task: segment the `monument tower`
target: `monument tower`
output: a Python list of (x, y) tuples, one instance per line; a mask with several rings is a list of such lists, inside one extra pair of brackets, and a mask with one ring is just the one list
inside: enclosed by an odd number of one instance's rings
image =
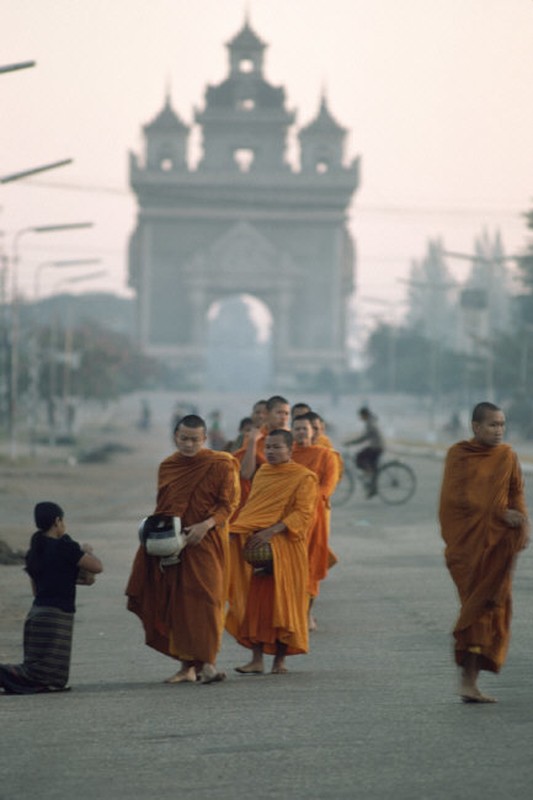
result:
[(246, 20), (241, 30), (227, 44), (230, 62), (227, 76), (221, 83), (206, 87), (203, 109), (195, 111), (194, 121), (201, 131), (202, 153), (195, 170), (188, 165), (189, 129), (174, 110), (168, 93), (162, 110), (144, 129), (145, 147), (142, 159), (130, 153), (130, 182), (138, 202), (137, 226), (130, 240), (129, 280), (137, 295), (137, 328), (140, 345), (201, 385), (205, 378), (207, 313), (214, 302), (245, 293), (263, 301), (272, 317), (273, 386), (289, 387), (295, 384), (295, 376), (309, 376), (327, 369), (337, 376), (347, 368), (347, 303), (353, 288), (354, 247), (347, 229), (347, 210), (359, 182), (359, 159), (345, 165), (344, 143), (347, 131), (334, 120), (323, 94), (316, 117), (297, 132), (300, 165), (291, 165), (287, 159), (287, 139), (297, 115), (286, 107), (284, 88), (271, 85), (264, 75), (265, 45)]

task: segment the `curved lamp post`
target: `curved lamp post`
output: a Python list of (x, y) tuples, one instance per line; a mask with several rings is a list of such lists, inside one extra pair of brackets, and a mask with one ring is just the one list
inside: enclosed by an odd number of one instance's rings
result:
[(53, 225), (31, 226), (20, 229), (15, 233), (13, 240), (11, 263), (12, 274), (11, 279), (12, 288), (11, 307), (11, 355), (10, 388), (9, 422), (10, 436), (10, 458), (15, 461), (17, 454), (17, 424), (18, 378), (18, 345), (19, 311), (18, 286), (19, 244), (21, 238), (30, 233), (39, 234), (90, 228), (94, 227), (92, 222), (82, 222), (80, 223), (66, 223)]
[[(69, 364), (72, 348), (72, 338), (70, 305), (67, 305), (67, 312), (65, 315), (65, 339), (64, 362), (63, 387), (63, 397), (65, 402), (67, 397), (69, 388)], [(56, 433), (55, 416), (53, 405), (55, 377), (54, 362), (54, 353), (51, 346), (50, 377), (50, 400), (52, 404), (52, 413), (50, 414), (49, 431), (49, 441), (50, 445), (54, 445), (56, 441)], [(104, 269), (60, 280), (56, 285), (78, 283), (98, 278), (108, 274), (108, 270)]]
[[(31, 407), (30, 418), (30, 453), (34, 458), (37, 450), (36, 435), (38, 408), (38, 363), (37, 340), (35, 325), (30, 340), (30, 403)], [(49, 268), (65, 268), (94, 265), (101, 263), (101, 259), (93, 258), (85, 259), (70, 259), (46, 261), (37, 265), (34, 275), (34, 303), (38, 302), (40, 295), (40, 278), (43, 271)], [(72, 278), (71, 282), (77, 278)]]

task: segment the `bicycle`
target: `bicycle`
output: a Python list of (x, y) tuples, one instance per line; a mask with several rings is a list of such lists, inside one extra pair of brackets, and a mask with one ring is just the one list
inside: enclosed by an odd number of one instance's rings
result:
[[(404, 504), (412, 497), (416, 489), (416, 474), (410, 466), (398, 459), (393, 459), (379, 464), (375, 478), (375, 485), (376, 493), (384, 503), (391, 505)], [(368, 477), (364, 471), (358, 468), (355, 462), (355, 456), (351, 450), (345, 450), (341, 453), (344, 466), (342, 477), (331, 499), (331, 506), (336, 507), (346, 504), (355, 492), (357, 480), (368, 490), (369, 486)]]

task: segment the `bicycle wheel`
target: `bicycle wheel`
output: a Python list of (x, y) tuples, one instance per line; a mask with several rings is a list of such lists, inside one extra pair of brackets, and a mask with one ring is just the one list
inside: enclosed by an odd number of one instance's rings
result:
[(384, 464), (379, 469), (377, 474), (376, 483), (377, 492), (380, 498), (387, 504), (402, 504), (408, 501), (414, 493), (416, 488), (416, 476), (411, 467), (399, 461), (392, 461)]
[(331, 498), (331, 503), (332, 507), (335, 507), (343, 505), (348, 502), (354, 491), (355, 487), (355, 478), (351, 469), (345, 465), (341, 479), (337, 486), (335, 491)]

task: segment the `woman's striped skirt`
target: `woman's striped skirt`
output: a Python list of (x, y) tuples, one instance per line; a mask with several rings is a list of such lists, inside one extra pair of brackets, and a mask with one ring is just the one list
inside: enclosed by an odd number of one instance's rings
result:
[(7, 694), (28, 694), (66, 690), (70, 666), (74, 617), (74, 613), (65, 612), (57, 608), (33, 606), (26, 619), (24, 627), (24, 662), (20, 665), (12, 665), (0, 664), (0, 685)]

